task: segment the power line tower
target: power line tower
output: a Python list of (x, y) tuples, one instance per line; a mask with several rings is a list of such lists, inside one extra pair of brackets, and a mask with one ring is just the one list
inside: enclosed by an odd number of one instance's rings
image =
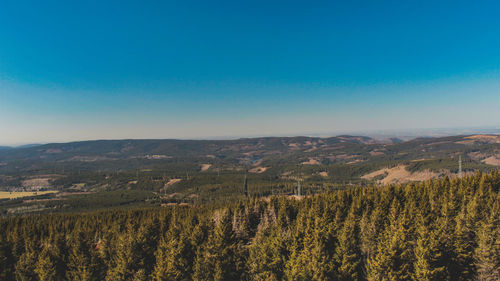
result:
[(302, 190), (301, 182), (301, 178), (302, 172), (301, 174), (301, 169), (300, 165), (298, 165), (297, 170), (297, 196), (300, 197), (301, 195), (301, 188)]
[(459, 170), (458, 172), (460, 179), (462, 176), (462, 159), (460, 154), (459, 156), (459, 162), (458, 160), (459, 164), (458, 162), (459, 166)]
[(300, 197), (301, 195), (301, 184), (300, 179), (298, 179), (297, 184), (297, 196)]
[(247, 174), (245, 174), (244, 180), (244, 184), (243, 188), (244, 196), (247, 197), (248, 197), (248, 187)]

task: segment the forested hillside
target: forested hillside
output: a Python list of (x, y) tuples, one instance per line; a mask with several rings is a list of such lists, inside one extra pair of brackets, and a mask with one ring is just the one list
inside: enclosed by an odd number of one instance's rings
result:
[[(429, 179), (459, 176), (460, 170), (465, 175), (481, 171), (486, 173), (500, 168), (500, 135), (470, 135), (435, 138), (421, 138), (403, 142), (398, 141), (382, 142), (367, 137), (355, 136), (340, 136), (327, 138), (303, 137), (276, 137), (229, 140), (126, 140), (92, 141), (41, 145), (7, 149), (0, 151), (0, 192), (6, 192), (5, 197), (0, 196), (0, 216), (36, 212), (60, 212), (90, 210), (113, 207), (134, 207), (157, 206), (164, 204), (198, 204), (218, 201), (229, 202), (244, 199), (242, 182), (247, 178), (249, 196), (262, 197), (277, 195), (291, 195), (297, 193), (297, 186), (300, 181), (303, 195), (309, 195), (356, 186), (382, 185), (423, 181)], [(35, 192), (39, 191), (58, 191), (46, 195), (11, 199), (9, 192)]]
[(0, 219), (0, 280), (474, 280), (500, 280), (500, 171), (488, 174), (478, 173), (462, 178), (447, 178), (410, 184), (351, 188), (298, 198), (285, 196), (247, 199), (228, 205), (214, 203), (195, 206), (173, 206), (157, 208), (118, 210), (84, 213), (19, 216)]

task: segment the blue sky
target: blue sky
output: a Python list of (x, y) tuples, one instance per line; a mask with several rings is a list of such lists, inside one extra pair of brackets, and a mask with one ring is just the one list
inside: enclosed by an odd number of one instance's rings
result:
[(93, 139), (140, 138), (203, 138), (237, 136), (327, 134), (350, 131), (471, 126), (500, 126), (500, 21), (498, 15), (500, 5), (495, 2), (467, 1), (96, 1), (18, 1), (3, 1), (0, 5), (0, 144), (12, 144)]

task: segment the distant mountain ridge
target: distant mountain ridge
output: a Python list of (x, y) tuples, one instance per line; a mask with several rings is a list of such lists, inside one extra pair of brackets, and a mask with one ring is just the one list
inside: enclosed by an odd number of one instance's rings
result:
[(57, 170), (72, 171), (84, 169), (91, 171), (110, 170), (117, 171), (142, 169), (165, 170), (183, 170), (199, 171), (200, 167), (207, 169), (257, 171), (261, 173), (272, 171), (276, 174), (286, 172), (293, 166), (302, 165), (324, 167), (335, 165), (348, 165), (352, 168), (368, 172), (377, 168), (392, 167), (396, 165), (403, 165), (418, 170), (431, 168), (437, 171), (441, 169), (456, 170), (458, 155), (462, 155), (463, 160), (470, 162), (467, 167), (472, 170), (500, 166), (500, 135), (475, 135), (442, 137), (438, 138), (424, 137), (406, 141), (395, 138), (383, 141), (368, 137), (344, 135), (324, 138), (318, 137), (272, 137), (244, 138), (232, 140), (180, 140), (176, 139), (124, 140), (99, 140), (64, 143), (56, 143), (0, 150), (0, 176), (18, 171), (26, 173)]
[(25, 148), (29, 148), (44, 145), (42, 144), (24, 144), (26, 145), (22, 145), (14, 147), (15, 148), (20, 149)]
[(62, 160), (68, 157), (79, 156), (101, 156), (106, 155), (112, 158), (124, 158), (135, 156), (166, 154), (173, 157), (198, 156), (217, 153), (231, 154), (246, 153), (257, 150), (271, 150), (283, 153), (288, 151), (305, 150), (320, 146), (324, 148), (333, 145), (342, 143), (365, 144), (375, 144), (380, 142), (370, 137), (344, 135), (326, 138), (297, 136), (298, 137), (274, 137), (244, 138), (233, 140), (190, 140), (168, 139), (149, 139), (101, 140), (83, 141), (64, 143), (53, 143), (41, 145), (31, 145), (0, 152), (0, 159), (19, 159), (40, 158), (58, 160)]
[(352, 149), (358, 148), (363, 150), (383, 147), (388, 145), (395, 146), (417, 146), (424, 143), (475, 144), (481, 144), (500, 143), (500, 135), (477, 135), (442, 137), (438, 138), (424, 137), (406, 141), (397, 138), (381, 141), (370, 137), (345, 135), (324, 138), (299, 136), (293, 137), (272, 137), (244, 138), (232, 140), (190, 140), (168, 139), (138, 139), (81, 141), (64, 143), (34, 144), (17, 147), (0, 147), (0, 160), (4, 161), (15, 160), (43, 159), (49, 161), (70, 161), (76, 157), (105, 157), (101, 159), (125, 159), (133, 157), (144, 157), (150, 155), (162, 155), (170, 157), (206, 157), (207, 155), (229, 157), (280, 155), (291, 153), (317, 154), (326, 151), (337, 150), (341, 147)]

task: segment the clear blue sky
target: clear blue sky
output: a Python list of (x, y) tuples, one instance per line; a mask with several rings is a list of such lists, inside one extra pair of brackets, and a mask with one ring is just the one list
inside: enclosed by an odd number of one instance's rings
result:
[(0, 144), (119, 138), (186, 138), (267, 135), (329, 134), (359, 130), (500, 125), (500, 6), (497, 1), (128, 1), (7, 1), (0, 2)]

